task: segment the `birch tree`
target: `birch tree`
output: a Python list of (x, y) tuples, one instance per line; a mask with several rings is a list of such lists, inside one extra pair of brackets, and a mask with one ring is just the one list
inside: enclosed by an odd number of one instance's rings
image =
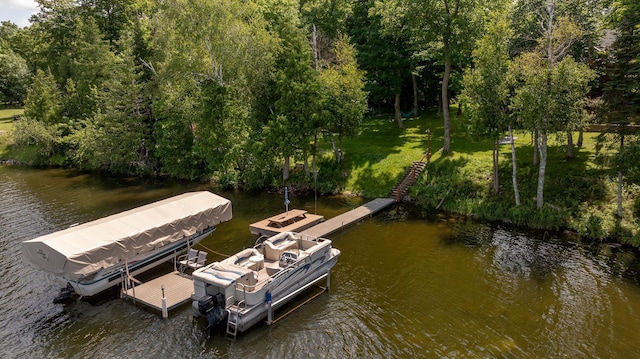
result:
[(548, 154), (548, 134), (567, 128), (567, 121), (575, 121), (584, 115), (584, 102), (588, 89), (588, 83), (593, 76), (592, 71), (586, 65), (575, 62), (568, 54), (574, 41), (580, 36), (580, 30), (567, 17), (556, 17), (556, 0), (547, 0), (544, 7), (538, 13), (540, 36), (536, 50), (522, 54), (513, 67), (521, 82), (512, 101), (512, 108), (525, 126), (535, 132), (535, 139), (539, 155), (539, 161), (536, 196), (536, 207), (541, 208), (544, 204), (544, 186)]
[[(162, 4), (161, 13), (155, 20), (157, 44), (167, 52), (156, 56), (159, 86), (161, 90), (158, 103), (167, 103), (162, 108), (162, 116), (156, 127), (170, 129), (166, 136), (159, 133), (159, 146), (167, 146), (163, 153), (175, 153), (174, 146), (185, 147), (180, 151), (189, 154), (188, 172), (194, 173), (198, 168), (227, 177), (232, 175), (228, 171), (239, 167), (241, 147), (247, 142), (247, 121), (254, 97), (262, 95), (255, 90), (261, 88), (255, 84), (262, 82), (272, 67), (275, 40), (267, 30), (267, 24), (258, 5), (253, 1), (241, 1), (225, 0), (217, 1), (171, 0)], [(174, 131), (178, 131), (182, 140), (177, 144), (170, 134)], [(181, 109), (174, 106), (186, 106)]]

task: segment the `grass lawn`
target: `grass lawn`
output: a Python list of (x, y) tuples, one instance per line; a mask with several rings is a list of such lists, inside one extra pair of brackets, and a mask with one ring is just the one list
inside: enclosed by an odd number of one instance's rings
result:
[[(419, 117), (404, 119), (404, 129), (399, 129), (395, 121), (389, 121), (388, 115), (365, 119), (360, 136), (344, 140), (345, 166), (349, 171), (343, 189), (368, 197), (384, 196), (391, 190), (413, 161), (422, 159), (426, 151), (428, 142), (427, 129), (431, 131), (430, 147), (432, 155), (431, 162), (436, 163), (441, 160), (441, 150), (443, 143), (443, 120), (435, 110), (421, 112)], [(465, 119), (453, 115), (451, 145), (453, 153), (445, 158), (450, 161), (462, 161), (468, 167), (473, 169), (474, 181), (486, 182), (492, 176), (491, 141), (467, 135)], [(564, 160), (566, 147), (563, 139), (550, 138), (549, 157), (549, 174), (556, 170), (571, 168), (577, 172), (601, 167), (596, 163), (595, 146), (597, 134), (585, 132), (583, 146), (575, 149), (576, 159), (572, 161)], [(533, 146), (530, 134), (523, 132), (514, 133), (518, 162), (531, 162), (533, 158)], [(500, 162), (510, 165), (511, 157), (510, 146), (504, 144), (500, 149)]]
[[(385, 196), (393, 187), (413, 161), (418, 161), (423, 157), (426, 151), (428, 138), (426, 132), (427, 128), (434, 132), (436, 127), (443, 127), (435, 114), (429, 113), (425, 116), (405, 119), (404, 123), (405, 129), (400, 129), (395, 121), (389, 121), (387, 117), (378, 117), (365, 119), (362, 132), (358, 137), (344, 140), (345, 162), (345, 167), (349, 169), (349, 174), (344, 186), (345, 190), (368, 197), (376, 197)], [(431, 148), (441, 148), (441, 140), (432, 135)]]
[(9, 133), (13, 130), (14, 126), (13, 122), (16, 115), (21, 115), (24, 113), (24, 109), (1, 109), (0, 112), (0, 159), (4, 159), (7, 151), (7, 147), (9, 143)]
[[(626, 185), (624, 196), (624, 214), (622, 219), (616, 218), (616, 175), (606, 161), (606, 157), (596, 154), (597, 133), (585, 133), (582, 147), (575, 147), (575, 159), (566, 159), (566, 137), (553, 135), (549, 137), (548, 158), (544, 190), (545, 205), (541, 211), (534, 207), (537, 187), (538, 167), (533, 165), (533, 143), (530, 133), (514, 132), (518, 172), (518, 183), (522, 206), (515, 206), (511, 174), (511, 150), (509, 145), (500, 146), (499, 171), (500, 193), (492, 194), (492, 175), (491, 141), (468, 133), (465, 117), (455, 115), (457, 109), (453, 106), (452, 111), (451, 146), (453, 153), (442, 157), (443, 133), (443, 121), (435, 109), (421, 112), (420, 116), (404, 119), (404, 129), (400, 129), (387, 115), (364, 119), (360, 135), (343, 140), (344, 160), (339, 166), (335, 162), (330, 141), (321, 141), (318, 183), (324, 192), (341, 191), (369, 198), (385, 197), (413, 162), (423, 159), (429, 143), (432, 156), (425, 173), (411, 189), (410, 194), (419, 207), (430, 210), (435, 208), (478, 218), (506, 221), (523, 226), (546, 229), (570, 228), (591, 238), (617, 238), (621, 241), (640, 245), (640, 196), (640, 185)], [(8, 150), (10, 132), (14, 128), (13, 116), (23, 114), (21, 109), (0, 110), (0, 159), (16, 159), (30, 164), (35, 155), (27, 150), (12, 152)]]
[(0, 109), (0, 131), (9, 131), (13, 129), (13, 120), (14, 116), (18, 115), (22, 115), (25, 111), (22, 109)]
[[(422, 208), (436, 208), (480, 218), (506, 221), (525, 226), (544, 229), (571, 228), (584, 235), (600, 239), (616, 237), (625, 242), (640, 243), (638, 231), (640, 206), (634, 199), (640, 192), (638, 186), (625, 186), (624, 216), (622, 220), (616, 219), (616, 175), (607, 162), (606, 156), (598, 155), (596, 149), (598, 133), (584, 133), (582, 147), (574, 147), (575, 159), (566, 159), (566, 138), (564, 134), (549, 136), (547, 169), (545, 178), (544, 195), (545, 205), (542, 210), (536, 209), (535, 200), (537, 189), (538, 166), (533, 165), (533, 143), (530, 132), (514, 132), (518, 172), (518, 184), (522, 205), (516, 208), (512, 183), (511, 150), (510, 145), (500, 146), (499, 170), (500, 194), (492, 194), (492, 175), (491, 140), (468, 134), (465, 118), (454, 115), (456, 111), (452, 107), (451, 156), (441, 156), (443, 141), (443, 121), (436, 111), (423, 111), (419, 117), (404, 120), (405, 129), (399, 129), (396, 123), (385, 116), (365, 119), (360, 136), (344, 140), (345, 162), (340, 166), (344, 180), (339, 186), (345, 191), (371, 198), (386, 196), (413, 161), (422, 159), (428, 144), (426, 129), (431, 131), (430, 149), (432, 153), (431, 164), (409, 193)], [(324, 148), (325, 153), (332, 148)]]

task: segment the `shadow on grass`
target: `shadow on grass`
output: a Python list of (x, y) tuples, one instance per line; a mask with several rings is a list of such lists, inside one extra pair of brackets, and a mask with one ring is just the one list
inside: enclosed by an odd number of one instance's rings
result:
[[(463, 214), (482, 213), (490, 218), (510, 220), (517, 222), (538, 221), (542, 227), (545, 221), (553, 227), (575, 215), (587, 204), (610, 201), (607, 195), (607, 171), (594, 166), (592, 149), (575, 147), (575, 159), (565, 159), (566, 144), (551, 140), (548, 149), (548, 156), (544, 198), (551, 206), (543, 211), (535, 211), (535, 200), (537, 188), (538, 166), (533, 166), (533, 148), (531, 142), (526, 142), (526, 135), (516, 143), (520, 197), (526, 210), (515, 210), (511, 174), (511, 155), (508, 146), (501, 147), (499, 174), (501, 192), (495, 196), (491, 191), (492, 176), (491, 151), (492, 145), (491, 140), (467, 135), (465, 117), (452, 115), (452, 143), (453, 156), (435, 156), (422, 179), (412, 194), (426, 208), (439, 208)], [(385, 196), (403, 175), (412, 162), (420, 159), (427, 148), (427, 128), (431, 131), (430, 152), (437, 153), (443, 146), (443, 121), (436, 111), (423, 112), (422, 116), (404, 120), (405, 129), (401, 129), (385, 115), (368, 119), (364, 122), (361, 135), (345, 141), (346, 160), (341, 164), (341, 184), (366, 195)], [(349, 177), (354, 179), (349, 185)]]
[[(344, 140), (345, 160), (341, 166), (343, 172), (356, 179), (350, 184), (354, 191), (373, 197), (386, 195), (403, 175), (405, 170), (412, 162), (420, 159), (426, 150), (427, 144), (427, 135), (426, 130), (430, 129), (432, 134), (431, 143), (431, 148), (438, 148), (442, 146), (443, 138), (442, 122), (438, 117), (436, 112), (424, 112), (422, 116), (404, 119), (404, 129), (400, 129), (395, 121), (389, 121), (388, 116), (379, 116), (367, 119), (363, 122), (361, 134), (353, 138)], [(341, 184), (346, 185), (348, 179)]]
[[(580, 204), (586, 202), (603, 201), (607, 200), (605, 180), (609, 170), (589, 166), (591, 151), (578, 147), (574, 148), (575, 159), (566, 159), (566, 145), (550, 145), (548, 149), (548, 156), (545, 179), (544, 195), (545, 201), (573, 212), (577, 211)], [(535, 197), (537, 189), (538, 167), (533, 165), (533, 145), (517, 146), (516, 151), (520, 194), (529, 198)], [(511, 151), (502, 154), (500, 168), (500, 180), (503, 191), (513, 192), (512, 182)]]

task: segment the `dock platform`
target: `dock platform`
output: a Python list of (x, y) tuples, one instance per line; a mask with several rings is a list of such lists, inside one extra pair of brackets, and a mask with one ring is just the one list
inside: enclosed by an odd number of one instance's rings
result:
[(132, 299), (156, 310), (162, 311), (162, 297), (163, 293), (162, 288), (164, 285), (164, 294), (168, 311), (187, 303), (191, 301), (191, 296), (194, 290), (193, 280), (191, 276), (185, 274), (177, 271), (174, 271), (145, 283), (139, 284), (132, 288), (128, 289), (123, 293), (124, 297)]
[(315, 237), (323, 237), (335, 232), (340, 229), (364, 218), (372, 215), (396, 202), (391, 198), (377, 198), (365, 204), (347, 212), (327, 220), (299, 233)]

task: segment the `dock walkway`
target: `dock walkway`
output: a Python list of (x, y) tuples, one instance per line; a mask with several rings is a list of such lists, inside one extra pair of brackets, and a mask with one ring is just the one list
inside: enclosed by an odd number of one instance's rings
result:
[(162, 288), (164, 285), (164, 295), (166, 299), (166, 305), (168, 311), (191, 301), (191, 295), (194, 291), (193, 280), (190, 276), (180, 272), (174, 271), (145, 283), (139, 284), (132, 288), (126, 290), (123, 294), (125, 298), (129, 298), (155, 309), (162, 311), (162, 299), (163, 293)]
[(299, 233), (315, 237), (324, 237), (346, 226), (372, 215), (396, 202), (391, 198), (376, 198), (366, 204), (347, 212), (327, 220)]

